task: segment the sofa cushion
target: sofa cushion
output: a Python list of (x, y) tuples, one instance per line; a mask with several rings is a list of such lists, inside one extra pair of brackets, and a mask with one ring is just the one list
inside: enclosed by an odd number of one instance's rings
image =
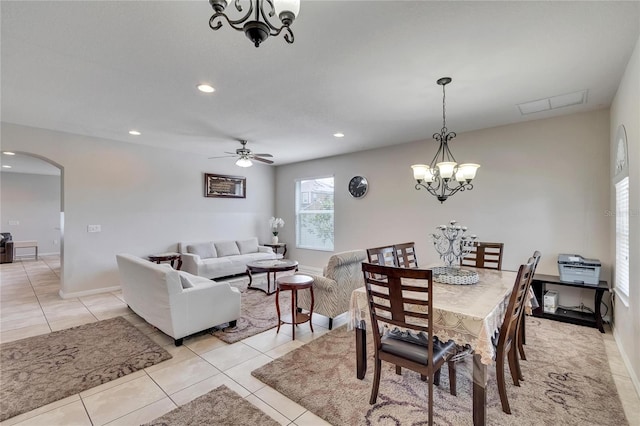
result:
[(240, 254), (257, 253), (258, 251), (258, 241), (257, 237), (254, 237), (254, 238), (246, 240), (240, 240), (236, 242), (237, 245), (240, 252)]
[(235, 255), (239, 255), (240, 253), (238, 246), (235, 241), (222, 241), (220, 242), (214, 242), (215, 250), (217, 251), (218, 257), (222, 257)]
[(216, 248), (213, 243), (209, 242), (205, 242), (203, 243), (192, 244), (187, 246), (187, 252), (193, 254), (198, 255), (202, 259), (213, 258), (217, 257), (217, 252)]

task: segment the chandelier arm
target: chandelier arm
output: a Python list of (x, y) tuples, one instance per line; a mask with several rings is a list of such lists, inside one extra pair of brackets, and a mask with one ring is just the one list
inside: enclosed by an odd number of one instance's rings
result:
[[(240, 0), (235, 0), (234, 3), (234, 4), (236, 8), (239, 12), (242, 12), (242, 6), (240, 2)], [(253, 3), (254, 2), (250, 1), (250, 10), (253, 6)]]
[[(264, 8), (264, 2), (260, 2), (260, 12), (266, 24), (270, 29), (270, 36), (278, 36), (285, 28), (288, 34), (285, 35), (285, 40), (289, 43), (293, 43), (293, 34), (288, 25), (283, 25), (279, 28), (273, 25), (270, 21), (268, 17), (275, 17), (275, 9), (273, 5), (272, 0), (265, 0), (271, 6), (271, 10), (269, 13), (265, 13)], [(286, 37), (290, 34), (291, 41)], [(258, 18), (255, 19), (258, 20)]]
[[(209, 25), (211, 29), (216, 30), (220, 29), (222, 25), (221, 19), (224, 18), (230, 26), (234, 29), (238, 31), (244, 31), (243, 27), (236, 25), (241, 24), (249, 18), (253, 11), (253, 4), (251, 1), (250, 7), (246, 14), (240, 18), (235, 20), (231, 20), (224, 12), (218, 12), (213, 15), (210, 19)], [(214, 27), (214, 21), (219, 18), (220, 19)]]

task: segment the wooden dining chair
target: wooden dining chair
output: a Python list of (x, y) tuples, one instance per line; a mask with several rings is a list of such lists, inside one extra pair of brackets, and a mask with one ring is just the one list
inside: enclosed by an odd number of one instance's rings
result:
[(530, 282), (533, 266), (533, 262), (531, 262), (520, 266), (509, 300), (502, 325), (499, 332), (496, 350), (496, 376), (499, 393), (503, 411), (508, 414), (511, 414), (506, 391), (506, 386), (504, 372), (504, 365), (505, 357), (508, 357), (509, 366), (514, 385), (519, 386), (519, 380), (520, 370), (517, 352), (517, 327), (527, 296), (527, 288)]
[[(523, 345), (526, 344), (525, 321), (526, 321), (524, 308), (521, 313), (521, 317), (518, 324), (518, 350), (520, 355), (520, 359), (525, 360), (527, 359), (525, 354)], [(528, 260), (533, 261), (533, 266), (532, 271), (530, 275), (530, 281), (528, 285), (526, 290), (526, 294), (529, 294), (529, 289), (537, 268), (539, 262), (541, 257), (541, 252), (536, 250), (533, 255), (534, 256)], [(520, 380), (525, 380), (520, 372)]]
[(394, 245), (384, 246), (367, 249), (367, 254), (369, 263), (374, 264), (386, 266), (397, 266), (398, 264), (395, 252)]
[[(455, 344), (451, 341), (444, 343), (435, 338), (433, 334), (433, 291), (431, 270), (426, 270), (377, 265), (362, 262), (362, 267), (366, 288), (374, 340), (375, 356), (375, 369), (371, 395), (369, 403), (376, 404), (380, 381), (382, 361), (417, 372), (428, 381), (428, 411), (429, 425), (433, 425), (433, 385), (438, 384), (440, 369), (455, 353)], [(449, 377), (455, 377), (455, 363), (448, 363)], [(382, 325), (397, 327), (390, 331)]]
[(394, 245), (395, 255), (397, 262), (397, 267), (412, 268), (418, 268), (417, 257), (415, 251), (415, 242), (407, 242), (409, 243), (396, 244)]
[(473, 246), (471, 251), (468, 255), (461, 259), (461, 266), (468, 266), (480, 268), (500, 270), (502, 269), (502, 262), (504, 243), (480, 242), (476, 242)]

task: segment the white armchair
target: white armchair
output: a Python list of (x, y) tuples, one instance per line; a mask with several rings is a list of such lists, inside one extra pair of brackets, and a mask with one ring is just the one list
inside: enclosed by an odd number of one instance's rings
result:
[(130, 308), (149, 323), (174, 339), (176, 346), (181, 346), (184, 337), (215, 326), (229, 322), (233, 327), (240, 316), (241, 296), (239, 290), (226, 283), (221, 283), (173, 269), (167, 264), (159, 265), (129, 254), (116, 255), (124, 299)]
[[(329, 329), (332, 329), (333, 318), (348, 311), (352, 291), (364, 285), (364, 281), (361, 263), (367, 260), (366, 250), (354, 250), (334, 254), (330, 258), (322, 276), (310, 275), (314, 280), (313, 286), (314, 296), (314, 308), (312, 312), (329, 317)], [(303, 291), (298, 294), (298, 308), (309, 310), (311, 301), (309, 292)]]

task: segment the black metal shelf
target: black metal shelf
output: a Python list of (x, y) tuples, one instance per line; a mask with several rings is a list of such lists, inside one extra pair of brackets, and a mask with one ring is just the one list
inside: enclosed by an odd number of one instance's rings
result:
[[(604, 334), (604, 331), (600, 309), (600, 306), (604, 292), (608, 290), (608, 285), (606, 281), (600, 281), (597, 286), (592, 286), (569, 282), (561, 281), (558, 276), (554, 276), (541, 274), (535, 274), (531, 283), (537, 300), (540, 307), (533, 310), (533, 316), (555, 320), (569, 323), (597, 328)], [(595, 313), (575, 311), (561, 308), (558, 308), (555, 313), (548, 313), (543, 311), (543, 300), (546, 284), (550, 284), (564, 286), (577, 287), (595, 291)]]

